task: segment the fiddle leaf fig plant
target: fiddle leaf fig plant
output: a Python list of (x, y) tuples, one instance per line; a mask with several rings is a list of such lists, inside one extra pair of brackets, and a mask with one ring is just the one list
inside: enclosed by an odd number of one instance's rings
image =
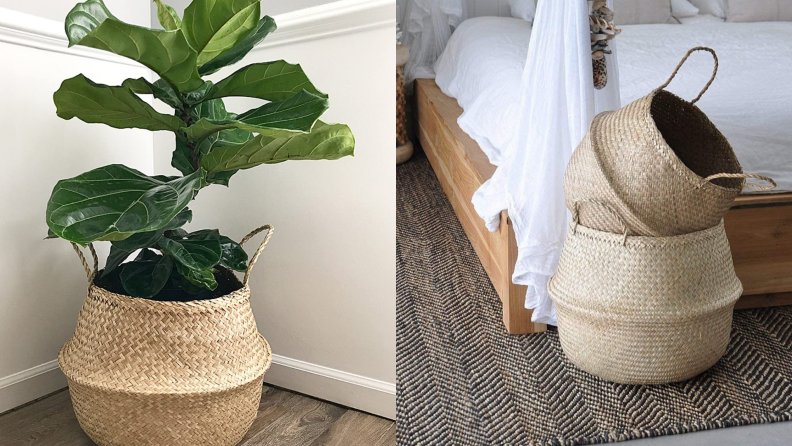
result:
[[(182, 176), (150, 176), (123, 165), (111, 164), (56, 183), (46, 208), (48, 238), (61, 238), (83, 246), (100, 240), (112, 243), (102, 276), (116, 275), (127, 295), (153, 299), (166, 287), (195, 294), (218, 287), (215, 273), (219, 267), (244, 272), (249, 257), (238, 243), (214, 229), (189, 232), (182, 227), (193, 220), (188, 206), (202, 188), (212, 185), (226, 185), (238, 170), (293, 160), (332, 160), (353, 154), (355, 141), (348, 125), (324, 123), (318, 119), (329, 107), (328, 95), (315, 88), (300, 66), (280, 60), (247, 65), (216, 83), (202, 78), (239, 61), (277, 27), (271, 16), (261, 17), (260, 0), (195, 0), (185, 9), (183, 18), (161, 0), (154, 0), (162, 30), (128, 24), (113, 16), (102, 0), (88, 0), (75, 6), (66, 17), (65, 27), (69, 45), (80, 45), (108, 51), (134, 60), (151, 69), (159, 79), (134, 78), (125, 80), (120, 86), (102, 85), (81, 74), (64, 81), (54, 95), (58, 116), (67, 120), (76, 118), (87, 123), (98, 123), (121, 129), (134, 128), (174, 133), (175, 145), (171, 164)], [(227, 110), (222, 99), (234, 96), (262, 100), (261, 106), (238, 114)], [(160, 113), (140, 96), (149, 95), (173, 109), (173, 114)]]

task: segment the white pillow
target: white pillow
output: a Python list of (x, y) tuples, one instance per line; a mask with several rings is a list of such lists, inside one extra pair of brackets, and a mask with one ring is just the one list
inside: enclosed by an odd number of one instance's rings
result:
[(532, 24), (535, 15), (536, 9), (535, 0), (508, 0), (511, 8), (511, 13), (512, 17), (522, 19)]
[(623, 25), (642, 24), (677, 23), (673, 18), (671, 14), (671, 4), (670, 0), (614, 0), (614, 21), (617, 26)]
[(727, 0), (727, 22), (756, 22), (779, 21), (792, 21), (792, 1), (788, 0)]
[(689, 0), (693, 5), (698, 8), (701, 14), (708, 14), (725, 19), (727, 18), (726, 9), (726, 4), (725, 0)]
[(687, 0), (671, 0), (672, 15), (677, 18), (681, 18), (694, 16), (699, 13), (699, 9)]
[(687, 17), (682, 17), (678, 19), (681, 24), (686, 25), (690, 25), (710, 23), (724, 23), (725, 19), (708, 14), (698, 14), (698, 15)]

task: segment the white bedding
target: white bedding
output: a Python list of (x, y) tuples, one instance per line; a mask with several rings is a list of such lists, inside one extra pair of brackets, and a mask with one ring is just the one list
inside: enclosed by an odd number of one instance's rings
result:
[[(694, 25), (628, 25), (617, 39), (621, 100), (623, 105), (645, 95), (664, 82), (687, 50), (695, 46), (711, 46), (720, 58), (720, 68), (715, 82), (697, 104), (730, 141), (745, 171), (770, 176), (778, 182), (778, 190), (792, 191), (792, 22), (742, 23), (698, 23)], [(517, 18), (479, 17), (465, 21), (455, 32), (436, 65), (436, 81), (444, 93), (457, 99), (464, 111), (458, 122), (463, 130), (479, 143), (493, 164), (499, 164), (501, 150), (509, 145), (518, 125), (520, 84), (532, 25)], [(667, 89), (684, 98), (692, 99), (710, 77), (712, 59), (702, 52), (692, 57)]]

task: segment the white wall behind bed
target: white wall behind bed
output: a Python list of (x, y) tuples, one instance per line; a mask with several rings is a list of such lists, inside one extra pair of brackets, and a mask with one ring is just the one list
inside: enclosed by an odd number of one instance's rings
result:
[[(509, 0), (462, 0), (466, 2), (468, 18), (484, 16), (492, 16), (511, 17)], [(398, 10), (398, 16), (397, 18), (400, 24), (403, 23), (403, 16), (407, 6), (408, 0), (397, 0)]]

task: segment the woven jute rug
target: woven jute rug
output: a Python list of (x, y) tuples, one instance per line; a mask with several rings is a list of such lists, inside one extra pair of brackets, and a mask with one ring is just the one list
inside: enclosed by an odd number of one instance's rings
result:
[(736, 312), (730, 346), (725, 356), (709, 371), (686, 382), (657, 386), (633, 386), (608, 383), (576, 368), (563, 355), (556, 331), (515, 337), (506, 333), (501, 321), (501, 303), (423, 153), (417, 153), (413, 160), (397, 167), (397, 401), (398, 445), (461, 445), (592, 444), (758, 423), (792, 420), (792, 308), (783, 307)]

